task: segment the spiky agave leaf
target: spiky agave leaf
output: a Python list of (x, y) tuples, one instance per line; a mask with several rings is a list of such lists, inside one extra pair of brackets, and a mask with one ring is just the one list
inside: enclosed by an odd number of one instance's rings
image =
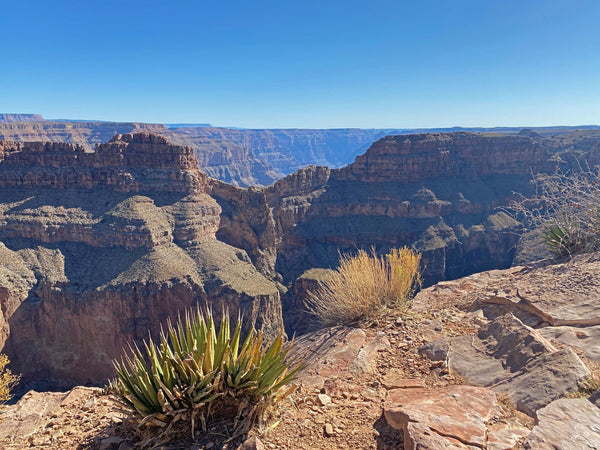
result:
[[(174, 324), (168, 321), (166, 331), (162, 329), (156, 345), (150, 338), (144, 344), (144, 353), (136, 346), (131, 347), (121, 360), (114, 363), (118, 379), (113, 385), (120, 394), (123, 404), (142, 417), (142, 423), (166, 424), (187, 414), (192, 423), (198, 416), (203, 423), (214, 414), (219, 414), (222, 399), (233, 399), (242, 411), (234, 419), (234, 434), (239, 432), (271, 406), (292, 393), (295, 387), (282, 388), (294, 380), (303, 363), (288, 357), (292, 343), (286, 343), (282, 334), (267, 344), (262, 332), (252, 328), (240, 345), (243, 323), (239, 315), (232, 334), (228, 311), (223, 312), (218, 331), (210, 309), (202, 313), (199, 309), (193, 314), (188, 312)], [(173, 423), (165, 430), (172, 429)]]

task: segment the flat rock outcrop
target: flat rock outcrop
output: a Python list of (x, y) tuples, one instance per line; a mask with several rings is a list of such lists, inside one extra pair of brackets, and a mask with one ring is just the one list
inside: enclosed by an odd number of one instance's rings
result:
[(538, 410), (554, 400), (578, 389), (579, 383), (591, 375), (590, 371), (570, 347), (558, 351), (534, 330), (524, 325), (511, 314), (496, 319), (480, 329), (475, 336), (467, 335), (451, 339), (448, 354), (448, 366), (469, 384), (489, 387), (497, 392), (506, 394), (517, 409), (531, 416)]
[(470, 386), (449, 386), (445, 388), (431, 389), (422, 388), (408, 389), (396, 389), (389, 391), (384, 408), (385, 418), (391, 426), (403, 432), (405, 450), (442, 448), (460, 449), (476, 447), (486, 448), (488, 423), (498, 411), (496, 396), (491, 390)]
[(524, 445), (524, 449), (537, 450), (553, 449), (566, 450), (596, 449), (600, 447), (600, 409), (583, 397), (576, 399), (559, 399), (536, 412), (537, 424), (528, 436)]
[[(23, 374), (24, 383), (46, 380), (49, 386), (69, 387), (75, 384), (100, 383), (113, 374), (111, 360), (118, 357), (127, 343), (140, 342), (187, 308), (209, 305), (217, 315), (225, 305), (234, 315), (238, 311), (270, 335), (282, 330), (281, 306), (278, 288), (270, 274), (269, 255), (260, 253), (257, 246), (237, 247), (216, 238), (222, 226), (220, 203), (231, 193), (221, 190), (216, 201), (212, 191), (216, 182), (200, 171), (192, 149), (171, 144), (165, 137), (147, 133), (117, 135), (91, 152), (72, 143), (0, 143), (0, 302), (2, 306), (0, 344), (12, 361), (13, 370)], [(257, 239), (274, 241), (265, 230)], [(230, 217), (230, 225), (235, 226), (241, 218)]]
[[(594, 319), (594, 312), (600, 306), (595, 287), (600, 269), (597, 263), (597, 254), (580, 255), (567, 263), (548, 265), (541, 264), (477, 274), (458, 280), (440, 283), (419, 293), (411, 306), (417, 311), (446, 307), (451, 304), (471, 311), (480, 327), (475, 334), (439, 339), (422, 347), (421, 352), (434, 360), (445, 360), (452, 372), (462, 377), (466, 383), (489, 387), (500, 394), (504, 394), (516, 408), (534, 417), (537, 411), (559, 398), (578, 392), (588, 378), (598, 377), (592, 361), (598, 361), (597, 326)], [(561, 320), (567, 320), (574, 325), (552, 326)]]

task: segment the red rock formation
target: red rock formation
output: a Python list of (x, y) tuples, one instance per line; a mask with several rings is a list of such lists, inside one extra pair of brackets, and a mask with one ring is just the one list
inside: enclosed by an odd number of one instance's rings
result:
[(526, 136), (495, 136), (467, 133), (436, 133), (385, 137), (374, 144), (352, 164), (340, 169), (306, 168), (280, 180), (265, 190), (277, 224), (279, 236), (277, 269), (291, 280), (310, 267), (330, 267), (336, 265), (339, 250), (352, 252), (359, 248), (369, 248), (374, 245), (380, 250), (406, 245), (413, 246), (423, 252), (428, 283), (497, 267), (506, 267), (511, 264), (516, 235), (509, 233), (519, 224), (495, 208), (506, 203), (514, 191), (525, 192), (529, 189), (530, 172), (547, 168), (548, 154), (538, 143)]
[[(274, 259), (273, 224), (261, 231), (256, 228), (258, 222), (270, 214), (262, 192), (241, 191), (238, 197), (224, 188), (214, 188), (214, 181), (199, 170), (192, 148), (173, 145), (164, 137), (146, 133), (118, 135), (89, 153), (77, 145), (60, 143), (0, 143), (0, 303), (2, 310), (0, 340), (1, 351), (9, 354), (15, 371), (22, 373), (26, 382), (47, 379), (58, 385), (100, 383), (113, 374), (111, 360), (118, 357), (128, 342), (139, 342), (150, 334), (156, 335), (169, 317), (174, 319), (187, 308), (209, 304), (218, 315), (225, 306), (234, 314), (238, 311), (271, 336), (283, 328), (278, 286), (263, 275), (271, 273)], [(235, 205), (256, 233), (257, 241), (245, 240), (236, 248), (217, 239), (217, 231), (221, 228), (221, 206), (211, 195), (214, 189), (220, 201)], [(254, 212), (253, 196), (263, 198), (263, 217)], [(243, 220), (232, 216), (234, 229)], [(256, 260), (263, 273), (252, 264), (251, 257)]]
[(363, 182), (385, 182), (389, 181), (408, 183), (426, 179), (456, 177), (478, 177), (490, 175), (507, 175), (530, 174), (532, 169), (537, 168), (548, 156), (538, 143), (525, 136), (494, 136), (460, 132), (458, 133), (438, 133), (391, 136), (383, 138), (372, 145), (366, 153), (357, 157), (354, 163), (335, 172), (335, 178), (342, 180), (359, 180)]

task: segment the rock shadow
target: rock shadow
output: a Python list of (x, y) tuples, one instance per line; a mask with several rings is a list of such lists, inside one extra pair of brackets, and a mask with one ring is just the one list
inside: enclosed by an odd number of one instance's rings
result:
[(383, 413), (381, 415), (374, 424), (374, 428), (378, 433), (376, 440), (377, 450), (400, 450), (404, 449), (403, 442), (403, 434), (402, 432), (391, 427), (387, 422)]

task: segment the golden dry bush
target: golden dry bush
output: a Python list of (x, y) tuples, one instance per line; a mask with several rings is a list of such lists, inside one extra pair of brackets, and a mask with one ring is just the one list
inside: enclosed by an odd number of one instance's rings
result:
[(324, 279), (321, 287), (314, 292), (310, 292), (306, 304), (308, 311), (314, 315), (321, 324), (327, 326), (339, 324), (347, 324), (371, 320), (379, 316), (386, 307), (403, 305), (407, 303), (420, 281), (420, 255), (412, 250), (405, 247), (401, 249), (394, 249), (382, 257), (377, 256), (373, 250), (369, 253), (361, 249), (356, 256), (341, 255), (337, 270), (330, 272)]
[(0, 403), (4, 403), (12, 398), (11, 390), (17, 385), (20, 379), (20, 376), (14, 374), (6, 367), (10, 362), (7, 356), (3, 354), (0, 354)]
[(390, 273), (390, 302), (404, 302), (412, 297), (416, 287), (420, 287), (422, 281), (420, 271), (421, 255), (406, 247), (400, 249), (392, 249), (386, 256), (386, 261), (389, 267)]

